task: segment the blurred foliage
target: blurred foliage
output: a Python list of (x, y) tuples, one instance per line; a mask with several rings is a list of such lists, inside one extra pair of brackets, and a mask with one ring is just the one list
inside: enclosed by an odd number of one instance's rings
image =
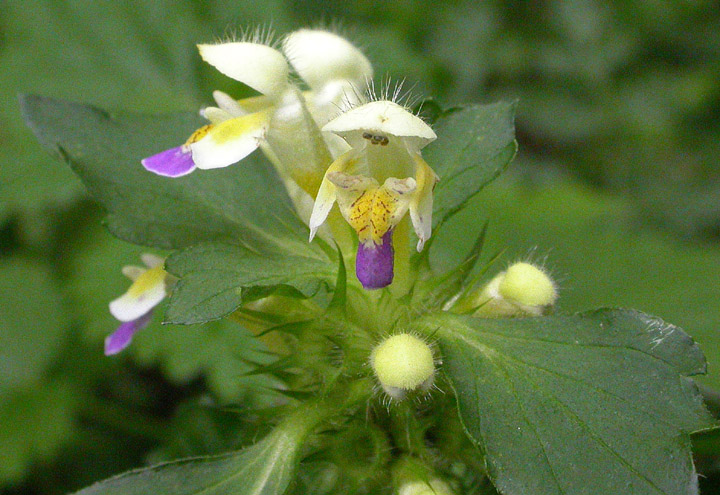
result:
[[(150, 113), (198, 109), (217, 87), (240, 96), (248, 91), (203, 65), (193, 44), (234, 35), (242, 28), (271, 23), (280, 34), (305, 24), (332, 24), (365, 47), (379, 77), (404, 78), (414, 94), (435, 96), (445, 103), (516, 99), (520, 157), (513, 167), (517, 172), (486, 191), (452, 221), (441, 243), (454, 231), (463, 239), (463, 222), (490, 223), (485, 257), (505, 248), (504, 261), (530, 257), (544, 259), (561, 284), (561, 311), (574, 311), (601, 305), (637, 307), (681, 326), (697, 339), (710, 361), (710, 373), (702, 382), (720, 388), (720, 306), (720, 199), (720, 29), (720, 6), (713, 1), (673, 2), (668, 0), (600, 1), (477, 2), (277, 0), (258, 2), (231, 0), (96, 2), (84, 0), (5, 0), (0, 15), (0, 96), (7, 104), (0, 107), (0, 361), (0, 487), (11, 493), (64, 493), (144, 462), (228, 450), (254, 441), (228, 415), (248, 416), (249, 411), (218, 409), (217, 404), (263, 402), (265, 382), (240, 377), (251, 367), (245, 359), (263, 359), (256, 346), (240, 356), (252, 341), (245, 329), (232, 323), (183, 327), (154, 326), (139, 335), (129, 352), (112, 359), (102, 356), (102, 339), (115, 328), (106, 303), (127, 288), (118, 268), (136, 261), (142, 249), (111, 238), (100, 226), (101, 214), (68, 169), (47, 155), (24, 126), (15, 100), (19, 91)], [(459, 259), (473, 240), (452, 243)], [(712, 452), (720, 443), (715, 437), (704, 439), (703, 450)], [(433, 258), (433, 263), (448, 266), (454, 260)], [(704, 462), (700, 468), (717, 469), (717, 462)]]

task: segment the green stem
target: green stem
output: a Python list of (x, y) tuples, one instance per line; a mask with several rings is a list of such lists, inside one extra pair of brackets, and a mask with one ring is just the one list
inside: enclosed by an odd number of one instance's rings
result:
[(372, 396), (373, 382), (368, 377), (348, 383), (342, 383), (342, 389), (337, 388), (331, 393), (315, 401), (308, 402), (300, 406), (286, 417), (278, 426), (276, 430), (293, 437), (297, 442), (301, 442), (321, 423), (341, 414), (346, 410), (368, 400)]
[(353, 250), (354, 242), (352, 229), (350, 228), (348, 223), (345, 221), (337, 207), (333, 207), (326, 220), (326, 223), (329, 227), (333, 238), (340, 248), (347, 261), (349, 256), (354, 255)]
[(428, 458), (429, 454), (424, 437), (424, 429), (419, 425), (414, 409), (409, 401), (404, 401), (396, 405), (391, 414), (391, 422), (390, 427), (391, 433), (397, 447), (403, 452), (410, 455), (421, 458)]

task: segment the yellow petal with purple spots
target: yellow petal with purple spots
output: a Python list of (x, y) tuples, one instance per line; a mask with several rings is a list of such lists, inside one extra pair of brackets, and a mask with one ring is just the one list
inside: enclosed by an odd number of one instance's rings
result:
[(359, 176), (354, 176), (338, 172), (328, 174), (328, 178), (336, 187), (336, 193), (338, 205), (343, 216), (358, 234), (359, 242), (364, 243), (372, 242), (376, 245), (381, 245), (385, 234), (397, 225), (408, 210), (413, 193), (417, 187), (414, 178), (399, 179), (389, 177), (381, 187), (375, 179)]

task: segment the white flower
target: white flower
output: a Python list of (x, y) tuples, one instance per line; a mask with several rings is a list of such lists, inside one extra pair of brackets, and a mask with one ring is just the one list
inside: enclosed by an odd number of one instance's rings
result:
[(151, 254), (143, 254), (141, 258), (146, 267), (134, 266), (125, 266), (122, 270), (123, 274), (133, 281), (130, 287), (122, 296), (110, 302), (109, 307), (111, 314), (122, 323), (105, 341), (105, 355), (117, 354), (129, 345), (135, 333), (145, 327), (151, 319), (152, 311), (166, 296), (168, 292), (168, 286), (172, 281), (172, 277), (163, 269), (164, 259)]
[(209, 169), (225, 167), (241, 160), (258, 148), (266, 135), (274, 113), (289, 101), (292, 106), (297, 100), (297, 90), (290, 80), (291, 67), (310, 85), (311, 90), (307, 95), (313, 125), (321, 125), (334, 114), (348, 95), (357, 95), (364, 82), (372, 76), (372, 67), (360, 51), (341, 37), (329, 32), (312, 30), (301, 30), (287, 36), (283, 45), (285, 53), (263, 43), (245, 41), (197, 45), (202, 58), (222, 73), (258, 91), (262, 95), (237, 101), (219, 90), (213, 94), (218, 106), (205, 108), (201, 113), (211, 123), (199, 129), (183, 144), (144, 159), (142, 163), (145, 168), (160, 175), (178, 177), (189, 173), (196, 169)]

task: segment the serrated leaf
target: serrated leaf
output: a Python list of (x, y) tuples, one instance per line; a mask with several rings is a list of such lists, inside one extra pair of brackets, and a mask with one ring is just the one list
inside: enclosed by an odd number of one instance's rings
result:
[(173, 179), (158, 176), (147, 171), (140, 164), (141, 159), (184, 142), (191, 133), (202, 124), (198, 116), (189, 113), (160, 116), (150, 116), (120, 112), (112, 114), (94, 107), (35, 96), (22, 96), (21, 105), (26, 122), (45, 146), (68, 162), (83, 181), (92, 195), (106, 207), (110, 214), (107, 220), (109, 229), (120, 238), (138, 244), (169, 248), (185, 247), (202, 241), (219, 239), (242, 244), (250, 250), (263, 252), (291, 248), (295, 253), (312, 252), (307, 243), (307, 228), (297, 216), (274, 169), (257, 153), (237, 164), (223, 169), (196, 172), (187, 176)]
[(515, 141), (514, 122), (515, 103), (498, 102), (490, 105), (473, 105), (450, 110), (442, 114), (433, 125), (439, 138), (424, 150), (424, 157), (440, 178), (434, 192), (433, 224), (436, 226), (442, 223), (465, 204), (471, 198), (500, 174), (515, 156), (517, 146)]
[(209, 457), (180, 460), (130, 472), (93, 485), (76, 493), (76, 495), (146, 495), (150, 493), (168, 495), (223, 495), (231, 493), (235, 495), (280, 495), (284, 492), (291, 480), (296, 466), (299, 443), (291, 436), (277, 434), (271, 435), (255, 445), (236, 453)]
[(468, 434), (486, 453), (489, 474), (502, 494), (564, 495), (621, 493), (678, 495), (697, 493), (697, 482), (690, 452), (689, 433), (713, 424), (694, 383), (686, 376), (705, 372), (705, 358), (693, 340), (678, 328), (637, 311), (601, 310), (580, 315), (506, 320), (483, 319), (447, 314), (431, 315), (421, 321), (420, 328), (435, 333), (441, 344), (444, 368), (456, 392), (460, 413)]
[(359, 390), (364, 387), (356, 387), (355, 392), (303, 404), (286, 417), (269, 435), (255, 445), (240, 451), (220, 456), (193, 458), (172, 462), (130, 472), (98, 483), (80, 491), (75, 495), (144, 495), (150, 493), (168, 495), (222, 495), (226, 494), (243, 495), (280, 495), (284, 493), (293, 478), (300, 459), (300, 450), (307, 436), (326, 418), (338, 413), (350, 404), (366, 400), (369, 391)]
[(289, 251), (284, 255), (268, 255), (251, 252), (241, 246), (218, 243), (206, 243), (173, 254), (166, 262), (166, 270), (182, 278), (174, 290), (165, 318), (168, 323), (191, 324), (220, 318), (236, 310), (243, 303), (243, 289), (254, 287), (290, 286), (306, 298), (316, 293), (322, 280), (330, 282), (335, 278), (336, 262), (329, 260), (323, 252), (313, 246), (307, 249), (313, 256), (302, 256)]

